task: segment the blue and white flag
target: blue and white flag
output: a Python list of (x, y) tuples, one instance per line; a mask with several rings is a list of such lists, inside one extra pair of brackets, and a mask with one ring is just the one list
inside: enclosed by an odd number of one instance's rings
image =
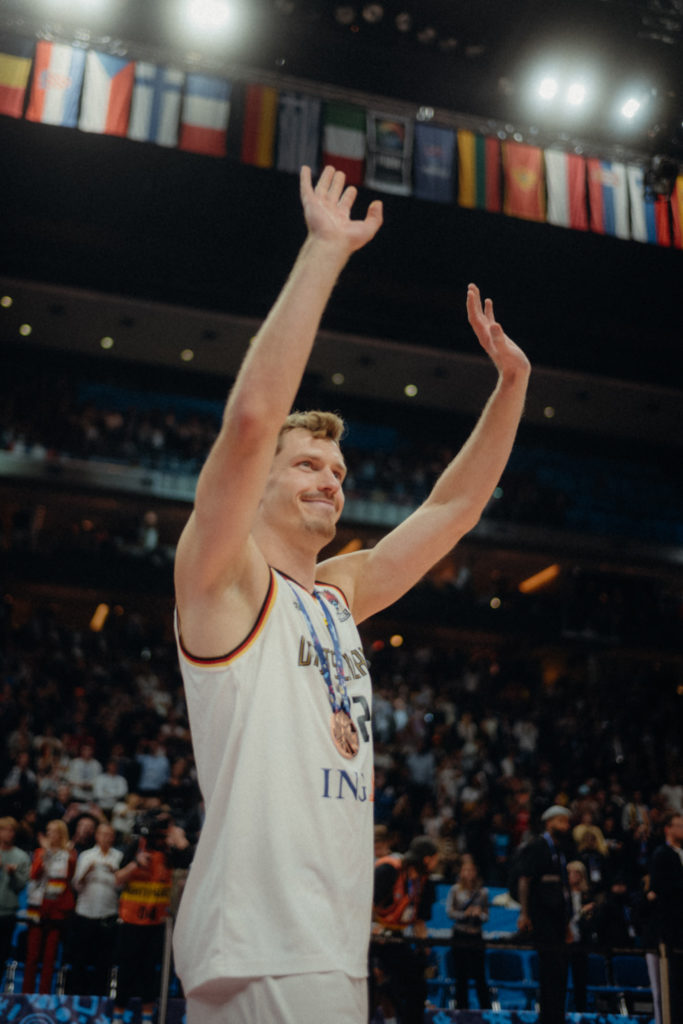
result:
[(128, 138), (138, 141), (147, 141), (171, 148), (177, 146), (182, 93), (185, 81), (185, 73), (174, 69), (159, 67), (148, 62), (138, 61), (136, 65), (134, 90), (128, 132)]

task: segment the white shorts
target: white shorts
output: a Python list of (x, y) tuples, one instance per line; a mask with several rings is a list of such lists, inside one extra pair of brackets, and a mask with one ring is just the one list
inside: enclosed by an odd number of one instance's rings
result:
[(342, 972), (331, 972), (246, 979), (226, 979), (208, 983), (195, 990), (186, 1000), (186, 1024), (286, 1024), (368, 1024), (368, 983), (366, 978), (351, 978)]

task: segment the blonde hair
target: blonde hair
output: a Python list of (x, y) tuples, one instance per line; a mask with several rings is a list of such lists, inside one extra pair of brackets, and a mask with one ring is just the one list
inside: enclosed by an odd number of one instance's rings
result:
[(587, 892), (589, 888), (586, 868), (582, 861), (575, 860), (567, 864), (567, 872), (574, 870), (580, 875), (581, 879), (579, 886), (580, 892)]
[(280, 451), (285, 433), (295, 429), (303, 429), (309, 432), (314, 438), (327, 439), (339, 444), (346, 428), (344, 421), (340, 416), (332, 412), (317, 410), (308, 411), (294, 411), (285, 420), (278, 435), (276, 452)]
[(0, 827), (9, 828), (13, 830), (16, 835), (17, 830), (18, 832), (19, 825), (18, 821), (13, 817), (7, 816), (0, 818)]
[(60, 834), (61, 844), (61, 848), (67, 848), (69, 840), (69, 833), (67, 825), (62, 819), (54, 819), (47, 823), (46, 830), (52, 825), (56, 825)]

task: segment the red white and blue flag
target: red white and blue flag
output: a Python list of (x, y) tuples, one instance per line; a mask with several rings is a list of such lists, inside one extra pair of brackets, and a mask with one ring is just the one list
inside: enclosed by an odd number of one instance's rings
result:
[(175, 69), (159, 67), (148, 62), (140, 61), (136, 63), (133, 96), (128, 131), (128, 137), (137, 141), (145, 141), (172, 148), (178, 144), (178, 132), (183, 88), (185, 80), (185, 73)]
[(631, 236), (635, 241), (666, 246), (671, 246), (671, 231), (669, 219), (669, 205), (667, 197), (650, 197), (645, 195), (644, 172), (643, 167), (628, 165), (627, 170), (631, 217)]
[(29, 104), (26, 113), (26, 118), (31, 121), (55, 125), (75, 127), (77, 123), (80, 95), (86, 59), (86, 50), (65, 44), (40, 40), (37, 44)]
[(91, 50), (87, 55), (78, 127), (83, 131), (122, 137), (126, 135), (132, 96), (135, 72), (135, 62), (127, 59)]
[(630, 238), (627, 182), (625, 165), (592, 158), (587, 160), (590, 210), (590, 227), (592, 231), (625, 239)]
[(586, 162), (582, 156), (557, 150), (545, 150), (544, 155), (548, 203), (547, 208), (547, 221), (553, 225), (580, 230), (588, 230), (588, 217), (586, 197)]
[(179, 149), (207, 155), (225, 156), (227, 145), (227, 130), (230, 112), (231, 83), (224, 79), (190, 72), (187, 76), (186, 88), (182, 106)]

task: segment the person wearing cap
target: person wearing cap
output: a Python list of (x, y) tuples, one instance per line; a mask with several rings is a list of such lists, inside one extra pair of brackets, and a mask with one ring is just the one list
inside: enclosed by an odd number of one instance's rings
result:
[(519, 932), (530, 933), (538, 954), (540, 1023), (545, 1024), (564, 1024), (568, 968), (567, 940), (571, 909), (567, 870), (567, 860), (562, 840), (570, 829), (570, 812), (562, 805), (554, 804), (541, 815), (545, 831), (529, 842), (523, 852), (518, 891), (521, 908), (518, 923)]
[(418, 836), (412, 840), (406, 853), (391, 853), (378, 859), (375, 864), (373, 908), (373, 933), (384, 938), (374, 943), (373, 978), (378, 981), (375, 993), (388, 1019), (395, 1013), (402, 1024), (423, 1024), (427, 988), (425, 979), (426, 955), (423, 946), (414, 947), (402, 938), (407, 928), (415, 938), (422, 939), (427, 937), (426, 921), (430, 918), (435, 895), (435, 887), (429, 876), (436, 870), (439, 859), (438, 847), (428, 836)]

